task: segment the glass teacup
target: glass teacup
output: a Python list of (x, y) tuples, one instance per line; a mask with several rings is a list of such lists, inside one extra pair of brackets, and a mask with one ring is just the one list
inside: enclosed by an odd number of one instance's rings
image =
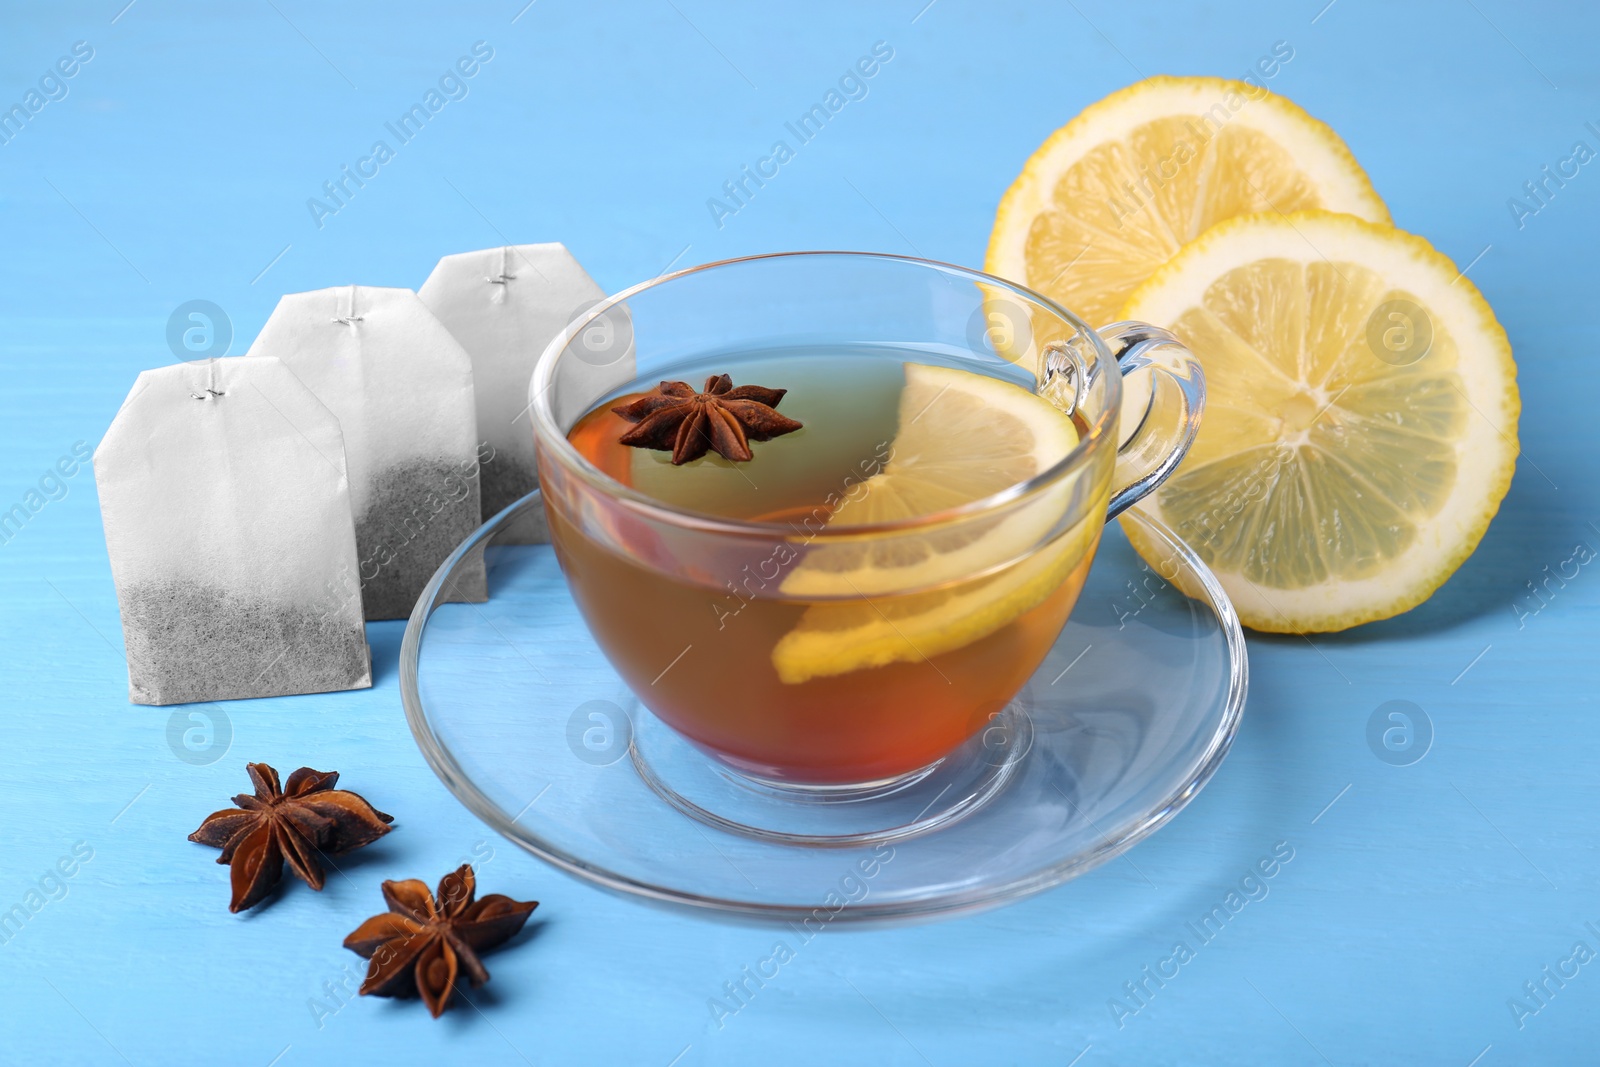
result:
[[(921, 776), (979, 732), (1008, 704), (1044, 660), (1077, 600), (1105, 523), (1158, 485), (1181, 459), (1196, 433), (1204, 397), (1203, 377), (1193, 357), (1164, 330), (1132, 322), (1094, 329), (1045, 297), (998, 278), (946, 264), (879, 254), (817, 252), (761, 256), (694, 267), (626, 290), (581, 315), (538, 359), (529, 396), (549, 533), (572, 593), (598, 645), (644, 708), (726, 768), (766, 785), (827, 792), (878, 790)], [(1026, 387), (1070, 417), (1078, 441), (1052, 465), (980, 499), (909, 518), (840, 526), (819, 512), (736, 518), (668, 503), (602, 470), (568, 439), (575, 424), (599, 404), (666, 380), (691, 379), (729, 361), (746, 366), (779, 351), (811, 391), (844, 398), (854, 379), (889, 361), (953, 368)], [(868, 491), (881, 469), (870, 457), (835, 471), (842, 495)], [(826, 372), (806, 373), (812, 358), (826, 361)]]

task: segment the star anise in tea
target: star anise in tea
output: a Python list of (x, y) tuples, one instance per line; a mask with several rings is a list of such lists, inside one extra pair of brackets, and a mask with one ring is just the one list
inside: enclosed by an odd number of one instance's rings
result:
[(381, 888), (390, 912), (372, 917), (345, 938), (343, 946), (370, 960), (367, 975), (359, 990), (362, 995), (393, 996), (419, 994), (435, 1019), (445, 1010), (463, 970), (475, 989), (489, 980), (489, 974), (477, 954), (501, 944), (518, 934), (537, 905), (495, 893), (475, 901), (475, 877), (471, 865), (463, 865), (440, 880), (436, 898), (421, 880), (385, 881)]
[(219, 810), (208, 816), (188, 840), (223, 849), (217, 863), (231, 865), (232, 898), (228, 910), (236, 913), (256, 905), (279, 883), (284, 863), (315, 890), (322, 890), (325, 875), (316, 853), (339, 854), (364, 846), (389, 832), (392, 817), (378, 810), (356, 793), (335, 789), (340, 774), (301, 767), (281, 787), (277, 770), (263, 763), (249, 763), (246, 767), (256, 792), (233, 797), (236, 808)]
[(748, 385), (734, 387), (729, 374), (711, 375), (700, 393), (695, 392), (686, 381), (664, 381), (647, 395), (611, 411), (636, 425), (619, 439), (622, 444), (671, 452), (673, 465), (687, 463), (713, 450), (730, 461), (749, 461), (752, 457), (749, 441), (764, 441), (802, 428), (802, 424), (774, 410), (788, 390)]

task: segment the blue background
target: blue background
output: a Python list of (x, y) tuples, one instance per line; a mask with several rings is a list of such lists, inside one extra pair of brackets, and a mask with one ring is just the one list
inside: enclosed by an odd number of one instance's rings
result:
[[(804, 246), (880, 249), (980, 265), (997, 198), (1036, 145), (1091, 100), (1153, 73), (1241, 74), (1283, 40), (1295, 53), (1271, 84), (1341, 132), (1403, 225), (1466, 266), (1508, 330), (1521, 367), (1523, 452), (1509, 497), (1477, 553), (1432, 601), (1402, 618), (1315, 640), (1251, 637), (1253, 692), (1235, 751), (1203, 796), (1149, 843), (1075, 883), (979, 917), (901, 928), (826, 931), (719, 1030), (706, 1001), (771, 949), (773, 930), (653, 909), (591, 889), (515, 851), (460, 808), (425, 766), (403, 723), (395, 675), (401, 623), (372, 624), (372, 691), (225, 704), (231, 747), (207, 766), (168, 735), (172, 709), (129, 706), (116, 602), (87, 468), (0, 548), (0, 911), (12, 906), (80, 840), (94, 855), (0, 952), (0, 1059), (8, 1063), (283, 1064), (396, 1061), (667, 1064), (1336, 1063), (1512, 1064), (1593, 1061), (1600, 962), (1584, 967), (1519, 1028), (1507, 1001), (1599, 929), (1595, 673), (1600, 581), (1592, 564), (1536, 602), (1527, 584), (1600, 547), (1595, 476), (1595, 307), (1600, 168), (1591, 163), (1520, 229), (1506, 203), (1600, 124), (1594, 5), (1475, 0), (1399, 4), (1360, 0), (1145, 5), (1095, 0), (1029, 5), (953, 0), (778, 5), (662, 0), (600, 6), (563, 0), (371, 5), (97, 0), (0, 8), (0, 102), (10, 105), (79, 39), (95, 56), (0, 154), (0, 510), (18, 501), (77, 440), (96, 444), (139, 369), (171, 362), (165, 322), (180, 302), (206, 298), (227, 309), (242, 353), (281, 294), (348, 282), (417, 287), (441, 254), (511, 242), (562, 240), (609, 291), (690, 262)], [(329, 1000), (324, 988), (359, 972), (340, 938), (379, 906), (381, 878), (437, 875), (485, 852), (484, 885), (544, 902), (526, 942), (489, 957), (494, 983), (436, 1023), (414, 1002)], [(244, 760), (332, 768), (403, 822), (401, 831), (347, 859), (321, 896), (293, 883), (270, 907), (228, 915), (226, 871), (184, 835), (245, 783)], [(895, 57), (750, 203), (718, 228), (705, 203), (881, 39)], [(495, 55), (446, 109), (319, 229), (305, 204), (480, 39)], [(1270, 887), (1120, 1028), (1107, 1005), (1280, 840), (1295, 850)], [(1385, 764), (1367, 744), (1367, 720), (1389, 700), (1412, 701), (1433, 723), (1432, 750), (1410, 767)]]

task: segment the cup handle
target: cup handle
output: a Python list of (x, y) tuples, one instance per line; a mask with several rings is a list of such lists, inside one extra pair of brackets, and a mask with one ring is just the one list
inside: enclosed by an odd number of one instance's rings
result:
[(1122, 321), (1102, 327), (1097, 331), (1110, 349), (1124, 378), (1124, 401), (1119, 431), (1121, 438), (1107, 515), (1108, 522), (1159, 487), (1186, 456), (1198, 433), (1206, 396), (1204, 372), (1193, 354), (1167, 330), (1136, 321)]

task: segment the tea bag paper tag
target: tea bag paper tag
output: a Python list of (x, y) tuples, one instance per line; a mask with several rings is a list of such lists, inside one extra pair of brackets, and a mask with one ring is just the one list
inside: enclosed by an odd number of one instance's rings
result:
[[(337, 417), (343, 429), (366, 619), (408, 618), (422, 590), (444, 559), (479, 525), (478, 448), (471, 365), (465, 351), (409, 289), (347, 286), (284, 296), (251, 347), (250, 355), (279, 357)], [(447, 599), (481, 602), (488, 599), (482, 557), (466, 563)]]
[[(485, 448), (481, 477), (483, 518), (488, 518), (537, 487), (535, 452), (527, 390), (535, 363), (553, 339), (606, 296), (562, 243), (543, 243), (487, 249), (443, 257), (419, 291), (419, 295), (461, 343), (472, 359), (479, 433)], [(584, 327), (561, 364), (557, 386), (557, 417), (568, 427), (597, 402), (635, 377), (632, 325), (624, 307), (617, 306)], [(541, 510), (507, 531), (511, 540), (531, 544), (546, 541)]]
[(235, 358), (170, 366), (142, 372), (95, 453), (93, 462), (112, 573), (117, 588), (129, 669), (130, 701), (141, 704), (165, 704), (341, 690), (370, 687), (370, 659), (364, 631), (343, 439), (338, 419), (281, 363), (273, 359)]

